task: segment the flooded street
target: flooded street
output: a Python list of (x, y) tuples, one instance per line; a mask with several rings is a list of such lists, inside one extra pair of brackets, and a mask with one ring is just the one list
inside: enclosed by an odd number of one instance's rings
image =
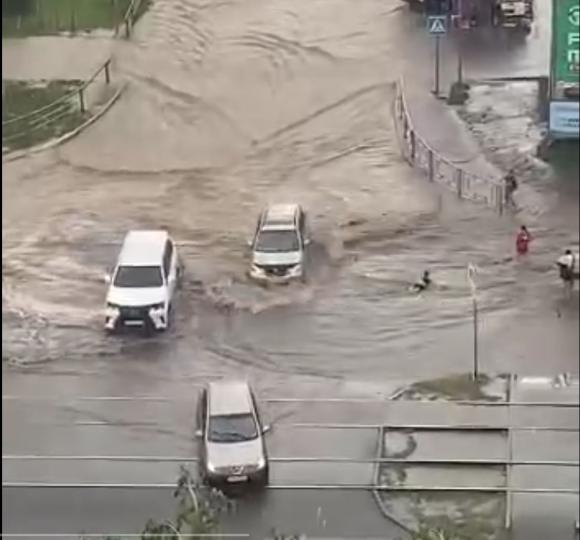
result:
[[(116, 43), (115, 70), (131, 83), (119, 102), (99, 121), (77, 138), (57, 149), (3, 165), (2, 350), (4, 395), (59, 397), (48, 405), (14, 401), (4, 401), (3, 453), (185, 455), (194, 450), (188, 423), (194, 417), (189, 408), (202, 381), (222, 375), (249, 377), (260, 395), (387, 395), (400, 382), (470, 370), (472, 353), (471, 303), (465, 265), (477, 264), (481, 317), (482, 371), (538, 373), (577, 372), (578, 351), (578, 295), (566, 302), (553, 263), (564, 247), (578, 247), (578, 185), (537, 161), (527, 161), (518, 200), (521, 212), (500, 217), (486, 208), (458, 200), (413, 171), (402, 158), (391, 114), (396, 80), (430, 58), (424, 31), (401, 2), (378, 0), (305, 0), (245, 1), (157, 0), (138, 26), (131, 41)], [(187, 274), (177, 302), (175, 324), (167, 334), (146, 339), (133, 336), (108, 337), (103, 333), (104, 273), (113, 265), (126, 230), (165, 227), (178, 243)], [(252, 237), (259, 211), (270, 202), (298, 202), (307, 210), (313, 235), (307, 284), (264, 289), (248, 281), (247, 241)], [(176, 402), (146, 427), (135, 416), (154, 414), (134, 403), (95, 405), (89, 410), (70, 406), (69, 396), (162, 396), (186, 400), (186, 409)], [(535, 235), (529, 258), (514, 258), (514, 237), (521, 222)], [(435, 289), (417, 297), (407, 289), (428, 268), (432, 272)], [(144, 465), (130, 470), (108, 469), (117, 481), (143, 478)], [(504, 72), (523, 57), (520, 49), (505, 57)], [(70, 467), (71, 478), (86, 478), (81, 465)], [(127, 424), (115, 422), (126, 406), (132, 413)], [(493, 124), (484, 135), (503, 144)], [(173, 468), (168, 466), (161, 474), (170, 483)], [(427, 67), (416, 80), (430, 77)], [(296, 411), (290, 406), (280, 417)]]
[[(469, 261), (479, 265), (482, 306), (493, 318), (538, 309), (551, 311), (560, 289), (551, 268), (555, 251), (577, 241), (577, 213), (558, 214), (558, 184), (535, 199), (522, 218), (538, 236), (530, 261), (512, 261), (515, 222), (433, 190), (401, 160), (390, 114), (394, 84), (408, 60), (394, 53), (410, 23), (405, 9), (376, 0), (364, 0), (354, 11), (348, 2), (202, 3), (158, 1), (139, 27), (133, 42), (118, 44), (117, 67), (132, 83), (115, 109), (82, 136), (55, 152), (4, 165), (3, 266), (3, 359), (10, 364), (67, 363), (87, 367), (145, 355), (194, 375), (202, 370), (218, 374), (230, 369), (327, 378), (405, 376), (457, 370), (463, 350), (449, 351), (446, 342), (466, 333), (471, 314), (464, 268)], [(178, 321), (171, 334), (145, 344), (131, 338), (107, 339), (101, 332), (104, 271), (112, 265), (125, 230), (140, 227), (167, 227), (178, 242), (187, 270), (187, 283), (180, 299)], [(310, 282), (306, 285), (267, 290), (248, 283), (246, 241), (251, 237), (258, 212), (267, 202), (298, 201), (308, 210), (315, 242), (311, 250)], [(416, 297), (406, 289), (426, 267), (431, 269), (438, 286), (432, 294)]]

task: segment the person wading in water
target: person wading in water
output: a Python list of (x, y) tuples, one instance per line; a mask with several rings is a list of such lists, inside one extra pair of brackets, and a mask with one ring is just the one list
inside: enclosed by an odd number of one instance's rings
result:
[(529, 245), (532, 239), (530, 234), (526, 226), (522, 225), (520, 230), (516, 238), (516, 250), (519, 255), (524, 255), (528, 253)]

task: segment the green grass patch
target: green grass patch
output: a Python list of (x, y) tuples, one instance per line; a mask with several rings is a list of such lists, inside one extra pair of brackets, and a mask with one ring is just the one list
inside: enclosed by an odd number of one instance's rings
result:
[[(130, 4), (130, 0), (20, 0), (24, 5), (20, 9), (12, 10), (3, 10), (2, 27), (3, 37), (20, 37), (61, 34), (66, 33), (88, 32), (99, 29), (107, 29), (111, 30), (121, 23)], [(153, 0), (144, 0), (138, 8), (137, 17), (141, 16), (149, 7)]]
[[(435, 531), (439, 532), (444, 540), (507, 540), (508, 535), (503, 526), (505, 511), (505, 497), (500, 495), (476, 493), (464, 494), (454, 494), (450, 493), (443, 495), (418, 495), (416, 511), (417, 518), (420, 523), (418, 540), (439, 540), (437, 536), (429, 536)], [(424, 515), (430, 511), (432, 515)]]
[(502, 397), (491, 395), (486, 392), (486, 387), (492, 382), (491, 378), (483, 374), (479, 375), (478, 379), (474, 380), (470, 374), (462, 374), (453, 376), (417, 382), (413, 384), (403, 392), (399, 399), (428, 399), (435, 400), (439, 399), (450, 400), (498, 401)]
[(84, 83), (78, 80), (66, 81), (58, 80), (47, 82), (4, 81), (4, 92), (2, 112), (2, 139), (3, 151), (27, 148), (41, 143), (66, 133), (77, 127), (88, 117), (88, 113), (81, 113), (78, 98), (66, 99), (55, 105), (51, 105), (80, 87)]
[(506, 502), (504, 494), (476, 493), (419, 493), (402, 495), (381, 493), (380, 497), (390, 514), (410, 529), (417, 532), (411, 536), (412, 540), (508, 540), (509, 535), (504, 528), (504, 520), (506, 508)]

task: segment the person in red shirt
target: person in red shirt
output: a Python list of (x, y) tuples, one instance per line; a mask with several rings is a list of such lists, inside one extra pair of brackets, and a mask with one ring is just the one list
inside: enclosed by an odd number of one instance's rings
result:
[(516, 250), (519, 255), (523, 255), (528, 252), (529, 244), (531, 240), (531, 236), (529, 232), (526, 227), (522, 225), (520, 230), (516, 238)]

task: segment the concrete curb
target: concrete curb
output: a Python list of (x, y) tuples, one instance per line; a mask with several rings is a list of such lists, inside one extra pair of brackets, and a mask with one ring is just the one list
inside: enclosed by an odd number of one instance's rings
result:
[(123, 83), (114, 94), (98, 111), (82, 124), (73, 130), (57, 138), (31, 148), (23, 150), (10, 151), (2, 155), (2, 163), (7, 163), (21, 159), (56, 147), (70, 140), (78, 135), (103, 116), (116, 102), (121, 96), (127, 87), (127, 83)]
[[(404, 102), (407, 115), (415, 132), (419, 135), (424, 145), (447, 162), (459, 168), (463, 165), (471, 163), (481, 156), (481, 151), (479, 148), (470, 155), (459, 159), (451, 157), (436, 149), (433, 144), (416, 129), (416, 124), (413, 118), (417, 115), (412, 111), (413, 107), (409, 103), (408, 93), (403, 79), (400, 80), (399, 87)], [(452, 107), (448, 107), (449, 112), (459, 120), (457, 113), (453, 109)], [(441, 97), (433, 97), (433, 99), (439, 99), (439, 101), (443, 101), (447, 98)]]
[[(381, 498), (380, 492), (375, 489), (372, 490), (373, 497), (382, 515), (392, 523), (400, 528), (405, 533), (410, 535), (415, 532), (399, 520), (389, 511)], [(374, 465), (372, 480), (373, 487), (379, 486), (379, 480), (381, 464), (378, 460), (382, 457), (384, 440), (385, 427), (381, 426), (378, 431), (377, 448), (375, 457), (377, 460)], [(389, 401), (398, 399), (407, 389), (407, 387), (401, 387), (393, 392), (388, 398)]]

